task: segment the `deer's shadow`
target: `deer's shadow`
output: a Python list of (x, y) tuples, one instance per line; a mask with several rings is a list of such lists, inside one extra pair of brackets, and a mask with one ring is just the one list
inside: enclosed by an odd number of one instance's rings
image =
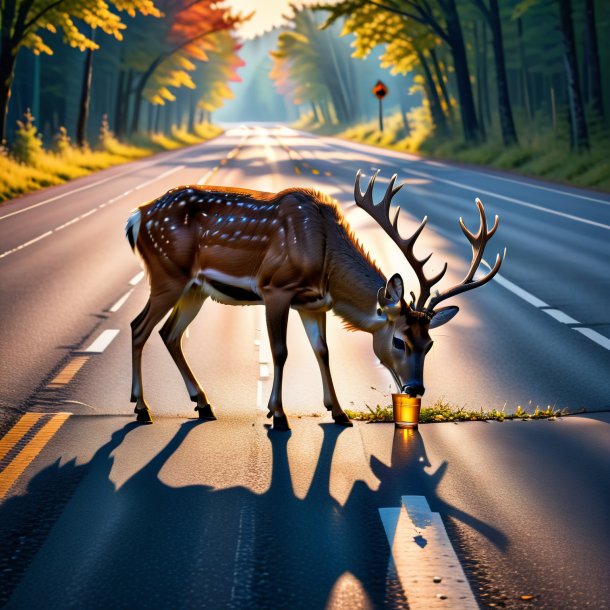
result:
[[(376, 490), (357, 480), (343, 506), (330, 493), (331, 464), (339, 436), (350, 432), (331, 424), (322, 424), (323, 438), (312, 481), (304, 499), (295, 496), (287, 452), (290, 434), (267, 431), (272, 453), (272, 480), (266, 492), (258, 494), (243, 486), (218, 490), (201, 484), (175, 488), (162, 482), (158, 474), (193, 429), (204, 423), (197, 419), (182, 423), (174, 436), (154, 458), (117, 489), (110, 479), (114, 451), (135, 426), (131, 423), (114, 433), (87, 465), (53, 465), (32, 480), (26, 495), (15, 497), (0, 507), (0, 524), (18, 515), (36, 514), (36, 502), (41, 502), (41, 491), (62, 488), (67, 480), (77, 481), (70, 498), (50, 533), (20, 582), (16, 578), (0, 587), (0, 603), (13, 593), (9, 608), (45, 607), (45, 601), (54, 600), (52, 607), (121, 608), (326, 608), (331, 597), (344, 594), (349, 607), (359, 606), (358, 594), (368, 599), (374, 607), (407, 607), (394, 576), (388, 570), (390, 551), (377, 508), (399, 505), (401, 495), (426, 495), (432, 509), (463, 521), (503, 548), (507, 541), (501, 532), (444, 502), (435, 490), (446, 469), (446, 463), (430, 475), (425, 469), (429, 465), (421, 435), (416, 432), (406, 437), (402, 430), (395, 430), (390, 467), (371, 457), (371, 466), (380, 483)], [(359, 582), (358, 587), (341, 590), (345, 578)]]

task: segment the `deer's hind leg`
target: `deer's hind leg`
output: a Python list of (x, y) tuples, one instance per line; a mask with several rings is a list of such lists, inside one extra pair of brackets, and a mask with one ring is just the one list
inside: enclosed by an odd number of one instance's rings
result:
[(191, 284), (186, 289), (174, 307), (172, 312), (160, 331), (161, 336), (185, 382), (191, 400), (197, 404), (195, 409), (198, 413), (200, 419), (216, 420), (216, 418), (206, 395), (196, 378), (186, 360), (182, 348), (182, 339), (184, 332), (199, 312), (207, 296), (197, 285)]
[(131, 322), (132, 336), (132, 380), (131, 401), (136, 403), (134, 411), (137, 415), (137, 422), (152, 423), (149, 407), (144, 398), (142, 379), (142, 354), (144, 346), (154, 328), (176, 303), (183, 289), (183, 285), (171, 285), (162, 290), (151, 292), (150, 297), (144, 308), (136, 318)]

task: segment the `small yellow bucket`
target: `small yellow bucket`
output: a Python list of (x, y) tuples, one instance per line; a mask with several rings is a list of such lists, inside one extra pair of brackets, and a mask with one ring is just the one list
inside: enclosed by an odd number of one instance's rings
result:
[(416, 429), (418, 426), (421, 404), (421, 398), (417, 398), (411, 397), (407, 394), (392, 394), (393, 412), (395, 427), (400, 428), (411, 428)]

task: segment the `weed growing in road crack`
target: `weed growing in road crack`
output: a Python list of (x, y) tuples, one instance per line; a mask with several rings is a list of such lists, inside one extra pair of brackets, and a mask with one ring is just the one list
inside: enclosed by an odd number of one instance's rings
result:
[[(455, 422), (464, 421), (501, 421), (519, 419), (523, 420), (542, 419), (554, 419), (568, 413), (565, 409), (559, 410), (549, 405), (544, 410), (538, 407), (531, 413), (524, 410), (519, 405), (514, 413), (505, 413), (505, 406), (500, 410), (495, 409), (487, 410), (470, 410), (465, 407), (459, 407), (439, 399), (435, 404), (429, 407), (421, 407), (419, 423)], [(366, 421), (370, 423), (387, 422), (393, 422), (393, 410), (391, 406), (385, 406), (377, 405), (374, 409), (366, 404), (368, 411), (346, 410), (347, 415), (354, 420)]]

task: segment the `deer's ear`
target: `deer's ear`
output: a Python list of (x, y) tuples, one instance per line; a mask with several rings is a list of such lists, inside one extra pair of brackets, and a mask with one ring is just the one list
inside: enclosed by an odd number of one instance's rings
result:
[(442, 325), (448, 322), (458, 313), (459, 309), (457, 306), (449, 306), (438, 309), (434, 313), (434, 315), (431, 320), (429, 328), (433, 329)]
[(399, 303), (404, 295), (404, 283), (400, 274), (396, 273), (389, 279), (386, 285), (384, 295), (386, 299), (394, 303)]

